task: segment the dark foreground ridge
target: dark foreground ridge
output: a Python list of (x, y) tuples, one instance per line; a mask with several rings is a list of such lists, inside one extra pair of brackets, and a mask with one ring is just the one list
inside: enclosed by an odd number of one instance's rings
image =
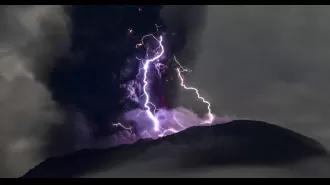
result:
[[(170, 149), (160, 152), (162, 156), (161, 157), (180, 158), (177, 167), (181, 168), (190, 167), (188, 168), (214, 165), (257, 164), (274, 164), (291, 163), (309, 157), (324, 156), (328, 155), (327, 151), (316, 141), (287, 129), (274, 125), (259, 121), (237, 120), (225, 124), (221, 124), (207, 127), (193, 127), (179, 133), (156, 140), (141, 140), (132, 145), (127, 145), (106, 149), (85, 149), (65, 156), (49, 158), (26, 173), (22, 178), (32, 178), (71, 177), (79, 177), (92, 172), (108, 171), (130, 161), (136, 160), (148, 150), (159, 147), (166, 144)], [(180, 150), (180, 155), (174, 155), (174, 152)], [(160, 157), (158, 154), (154, 158)], [(148, 161), (153, 159), (149, 157)]]

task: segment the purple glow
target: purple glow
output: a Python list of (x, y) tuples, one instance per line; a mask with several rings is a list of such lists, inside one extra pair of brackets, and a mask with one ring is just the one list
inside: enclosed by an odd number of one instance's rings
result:
[[(179, 132), (191, 126), (201, 125), (205, 123), (211, 124), (215, 118), (211, 111), (211, 104), (202, 97), (200, 95), (198, 89), (192, 87), (188, 87), (184, 84), (184, 80), (181, 73), (186, 73), (188, 74), (192, 71), (184, 67), (174, 58), (177, 74), (180, 81), (180, 85), (187, 90), (193, 90), (196, 94), (198, 99), (202, 100), (207, 106), (208, 111), (206, 120), (203, 120), (193, 113), (182, 108), (170, 110), (158, 109), (150, 100), (150, 95), (148, 91), (149, 83), (151, 83), (150, 66), (152, 63), (157, 71), (159, 78), (161, 78), (161, 73), (168, 67), (160, 62), (159, 61), (165, 52), (163, 44), (163, 37), (160, 36), (159, 40), (152, 34), (144, 36), (136, 46), (137, 47), (143, 47), (145, 38), (150, 37), (157, 41), (158, 46), (154, 49), (146, 48), (146, 59), (141, 59), (137, 58), (143, 65), (143, 67), (139, 69), (137, 76), (136, 82), (139, 83), (138, 76), (140, 75), (140, 71), (143, 70), (143, 91), (141, 96), (139, 98), (137, 95), (139, 89), (131, 84), (124, 86), (128, 92), (128, 98), (129, 98), (137, 103), (142, 96), (145, 96), (145, 100), (143, 104), (144, 110), (135, 110), (125, 113), (123, 121), (128, 120), (132, 121), (136, 123), (133, 127), (137, 131), (137, 135), (142, 138), (157, 138)], [(121, 124), (117, 124), (113, 126), (121, 126), (125, 130), (132, 130), (132, 127), (128, 127)], [(148, 58), (149, 52), (150, 51), (156, 55), (152, 58)]]
[[(184, 130), (190, 127), (195, 126), (208, 126), (206, 125), (202, 125), (203, 121), (199, 116), (190, 110), (182, 107), (177, 108), (169, 110), (161, 109), (155, 114), (155, 118), (159, 120), (159, 127), (161, 128), (161, 132), (155, 132), (153, 128), (153, 121), (149, 117), (146, 110), (139, 109), (135, 109), (127, 112), (122, 116), (121, 120), (121, 124), (115, 124), (121, 127), (124, 129), (118, 132), (114, 135), (102, 138), (97, 141), (99, 147), (109, 147), (116, 146), (124, 144), (131, 144), (141, 139), (148, 139), (150, 138), (155, 139), (176, 133)], [(218, 117), (214, 116), (214, 120), (213, 124), (220, 124), (228, 122), (234, 120), (229, 117)]]

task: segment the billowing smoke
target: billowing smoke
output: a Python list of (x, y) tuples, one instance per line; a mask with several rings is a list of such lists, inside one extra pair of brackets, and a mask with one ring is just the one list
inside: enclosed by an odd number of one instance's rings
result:
[[(165, 6), (162, 14), (167, 26), (173, 30), (186, 30), (187, 40), (194, 43), (185, 45), (179, 60), (193, 70), (189, 78), (189, 83), (200, 88), (212, 103), (214, 112), (218, 114), (227, 114), (247, 118), (265, 121), (281, 125), (320, 140), (324, 144), (330, 147), (329, 136), (329, 102), (327, 97), (330, 91), (328, 83), (329, 57), (328, 53), (329, 47), (329, 25), (326, 21), (330, 16), (328, 6), (224, 6), (211, 5), (200, 8), (193, 6)], [(189, 104), (190, 99), (181, 96), (182, 105)]]
[[(189, 82), (207, 93), (212, 103), (214, 112), (218, 114), (227, 114), (247, 118), (265, 121), (292, 129), (318, 140), (328, 148), (330, 147), (329, 133), (329, 112), (330, 102), (328, 96), (330, 90), (328, 81), (329, 77), (329, 56), (328, 52), (330, 48), (329, 33), (330, 28), (327, 22), (330, 16), (328, 6), (230, 6), (211, 5), (204, 7), (205, 13), (202, 17), (194, 6), (165, 6), (163, 10), (163, 16), (167, 25), (174, 30), (185, 26), (190, 40), (193, 44), (186, 44), (179, 59), (194, 70), (189, 77)], [(181, 97), (182, 104), (189, 104), (190, 98)], [(238, 173), (236, 169), (227, 175)], [(267, 171), (268, 175), (272, 176), (273, 171)], [(260, 170), (251, 173), (261, 174)], [(204, 20), (200, 22), (196, 20)], [(284, 171), (280, 173), (288, 173)]]
[(329, 119), (330, 101), (328, 97), (330, 87), (328, 82), (330, 65), (329, 60), (330, 39), (329, 34), (330, 27), (327, 21), (330, 16), (329, 6), (214, 6), (207, 6), (207, 13), (206, 26), (200, 38), (200, 50), (194, 70), (190, 77), (196, 84), (195, 86), (200, 88), (207, 92), (211, 98), (215, 114), (223, 111), (230, 115), (235, 113), (239, 117), (244, 117), (256, 120), (261, 120), (280, 125), (316, 139), (329, 148), (330, 144), (329, 135)]
[[(187, 5), (179, 6), (167, 5), (162, 8), (161, 15), (165, 23), (168, 28), (168, 33), (172, 34), (172, 37), (170, 37), (171, 49), (176, 56), (176, 57), (180, 62), (183, 65), (194, 71), (195, 66), (201, 49), (201, 36), (206, 25), (207, 6), (195, 5)], [(200, 113), (205, 111), (204, 105), (200, 104), (195, 101), (190, 101), (195, 97), (188, 95), (182, 96), (178, 94), (175, 99), (176, 99), (176, 106), (183, 106), (193, 108), (196, 112)], [(188, 83), (194, 86), (194, 81)], [(190, 79), (190, 75), (185, 78)], [(208, 95), (204, 92), (203, 93), (204, 95)]]
[(20, 175), (43, 159), (42, 151), (49, 143), (45, 139), (49, 129), (54, 125), (63, 123), (63, 117), (57, 106), (51, 99), (51, 95), (45, 85), (47, 82), (48, 76), (56, 58), (67, 52), (69, 44), (69, 31), (70, 25), (64, 8), (60, 6), (29, 6), (0, 6), (0, 24), (1, 28), (0, 39), (0, 125), (0, 177), (14, 177)]

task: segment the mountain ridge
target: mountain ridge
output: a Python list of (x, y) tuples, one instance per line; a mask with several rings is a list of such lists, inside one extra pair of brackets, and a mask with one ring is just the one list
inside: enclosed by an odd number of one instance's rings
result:
[(46, 160), (27, 172), (22, 178), (49, 177), (75, 177), (93, 171), (99, 171), (104, 168), (108, 170), (137, 159), (147, 160), (143, 155), (148, 151), (156, 150), (159, 147), (167, 151), (155, 151), (158, 157), (150, 157), (150, 159), (164, 156), (168, 158), (177, 158), (178, 162), (176, 165), (182, 168), (197, 168), (203, 166), (217, 166), (241, 164), (273, 164), (292, 163), (301, 159), (316, 156), (328, 156), (328, 152), (319, 142), (295, 132), (266, 122), (247, 120), (236, 120), (227, 123), (208, 126), (191, 127), (179, 133), (154, 140), (148, 139), (142, 139), (131, 145), (123, 145), (111, 148), (103, 149), (85, 149), (60, 157), (51, 157)]

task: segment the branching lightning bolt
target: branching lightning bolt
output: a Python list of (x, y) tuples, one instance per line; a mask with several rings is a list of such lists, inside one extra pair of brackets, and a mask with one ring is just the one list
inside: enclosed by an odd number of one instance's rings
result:
[(210, 102), (206, 101), (203, 97), (200, 96), (198, 89), (197, 89), (193, 87), (188, 87), (184, 84), (184, 80), (182, 76), (181, 77), (181, 73), (180, 68), (177, 68), (176, 70), (179, 78), (181, 82), (180, 84), (183, 88), (187, 90), (191, 90), (195, 91), (196, 95), (197, 95), (198, 99), (202, 100), (203, 103), (207, 104), (208, 114), (208, 118), (209, 119), (205, 120), (205, 123), (211, 124), (212, 123), (214, 119), (214, 115), (211, 112), (211, 107), (210, 109), (211, 105)]
[[(153, 58), (149, 58), (149, 46), (146, 47), (146, 54), (145, 59), (141, 59), (136, 56), (136, 59), (140, 60), (143, 67), (140, 68), (136, 77), (137, 79), (140, 75), (144, 75), (142, 80), (143, 84), (142, 91), (142, 95), (138, 98), (136, 94), (135, 88), (137, 88), (132, 84), (128, 84), (127, 89), (129, 97), (134, 101), (136, 101), (143, 96), (145, 96), (145, 100), (143, 105), (144, 111), (153, 124), (153, 132), (149, 132), (146, 130), (140, 134), (141, 136), (145, 134), (152, 136), (162, 137), (172, 133), (176, 133), (187, 128), (184, 125), (180, 123), (178, 119), (173, 114), (172, 118), (166, 118), (174, 120), (174, 124), (179, 126), (181, 128), (175, 129), (172, 125), (167, 128), (163, 128), (160, 124), (159, 116), (162, 111), (157, 112), (157, 108), (150, 100), (150, 95), (148, 91), (148, 88), (150, 84), (150, 77), (149, 73), (151, 69), (150, 70), (150, 66), (153, 65), (157, 71), (159, 77), (161, 78), (161, 74), (167, 67), (167, 66), (159, 62), (165, 51), (163, 44), (162, 45), (163, 39), (161, 35), (158, 40), (153, 34), (149, 34), (142, 37), (141, 41), (136, 45), (136, 48), (140, 47), (144, 44), (144, 40), (148, 37), (150, 37), (157, 41), (158, 45), (156, 48), (150, 50), (151, 53), (155, 53), (155, 57), (154, 55)], [(189, 90), (193, 90), (196, 94), (198, 99), (200, 99), (203, 103), (207, 104), (208, 114), (207, 112), (208, 118), (202, 123), (207, 123), (211, 124), (214, 120), (214, 116), (211, 111), (211, 104), (202, 97), (201, 97), (197, 88), (191, 87), (187, 87), (184, 82), (182, 75), (182, 73), (189, 74), (191, 71), (180, 64), (174, 56), (175, 65), (177, 74), (180, 80), (180, 84), (184, 89)], [(114, 126), (119, 126), (127, 130), (131, 131), (131, 127), (128, 128), (123, 125), (119, 123), (118, 124), (114, 124)], [(160, 26), (156, 25), (157, 30)], [(139, 116), (140, 112), (137, 116)]]
[[(149, 64), (160, 59), (160, 58), (164, 53), (164, 48), (162, 44), (163, 39), (161, 35), (159, 41), (154, 35), (150, 34), (144, 36), (141, 41), (142, 41), (143, 44), (143, 40), (147, 37), (153, 37), (159, 44), (160, 50), (159, 54), (150, 59), (145, 60), (143, 67), (144, 72), (143, 75), (143, 92), (146, 98), (144, 105), (144, 107), (146, 110), (147, 114), (154, 124), (154, 131), (159, 131), (159, 122), (155, 115), (151, 112), (151, 107), (150, 109), (149, 104), (151, 104), (150, 99), (150, 97), (147, 91), (148, 82), (147, 77), (148, 76)], [(142, 60), (138, 58), (136, 58), (139, 60)]]

